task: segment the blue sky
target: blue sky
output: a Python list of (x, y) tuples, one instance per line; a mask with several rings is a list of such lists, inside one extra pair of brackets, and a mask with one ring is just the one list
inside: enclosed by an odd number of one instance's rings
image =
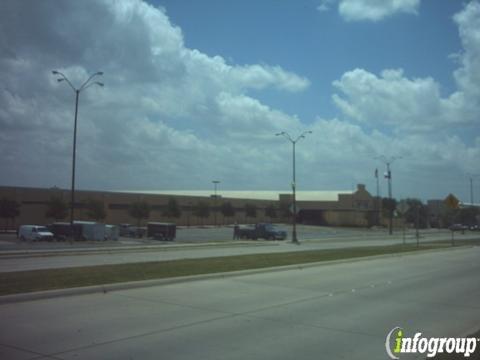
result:
[[(470, 199), (469, 175), (480, 174), (480, 1), (388, 0), (231, 1), (125, 0), (45, 1), (7, 0), (0, 2), (0, 159), (3, 169), (0, 175), (0, 185), (70, 187), (74, 92), (64, 83), (58, 83), (50, 71), (54, 69), (64, 72), (76, 87), (96, 71), (103, 70), (104, 88), (93, 86), (80, 94), (77, 158), (77, 187), (96, 190), (209, 190), (213, 179), (221, 180), (220, 190), (289, 190), (291, 181), (291, 144), (274, 134), (285, 130), (294, 137), (307, 129), (314, 132), (297, 145), (297, 189), (302, 190), (351, 190), (358, 183), (365, 183), (369, 191), (375, 193), (374, 169), (385, 172), (385, 165), (375, 157), (402, 156), (392, 165), (394, 197), (444, 198), (450, 191), (466, 202)], [(474, 190), (480, 200), (480, 178), (476, 178)], [(381, 179), (381, 193), (386, 195), (386, 181)]]

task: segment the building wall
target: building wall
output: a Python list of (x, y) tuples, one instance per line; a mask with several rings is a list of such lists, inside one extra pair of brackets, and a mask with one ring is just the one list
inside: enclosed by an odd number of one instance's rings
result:
[[(224, 225), (237, 223), (274, 222), (284, 221), (279, 215), (272, 219), (265, 215), (265, 208), (271, 204), (278, 204), (276, 202), (261, 200), (218, 198), (183, 196), (107, 192), (83, 191), (75, 191), (75, 220), (90, 220), (83, 205), (89, 200), (98, 200), (104, 203), (107, 216), (104, 222), (112, 224), (128, 223), (135, 224), (136, 220), (129, 215), (128, 210), (131, 203), (138, 201), (146, 201), (150, 206), (151, 210), (149, 219), (143, 223), (150, 221), (174, 222), (180, 225), (211, 225), (215, 223)], [(0, 198), (6, 198), (17, 201), (20, 205), (20, 216), (15, 219), (16, 225), (23, 224), (36, 224), (43, 225), (55, 221), (45, 216), (49, 201), (53, 197), (60, 197), (66, 204), (70, 204), (70, 191), (58, 189), (25, 188), (7, 187), (0, 187)], [(163, 215), (169, 200), (172, 196), (177, 201), (182, 215), (178, 218), (170, 218)], [(199, 218), (193, 215), (193, 209), (199, 201), (206, 202), (210, 208), (210, 216), (206, 218)], [(219, 207), (225, 202), (230, 202), (235, 210), (235, 217), (223, 217)], [(257, 216), (253, 218), (245, 216), (245, 204), (251, 204), (257, 207)], [(70, 217), (70, 210), (64, 220), (68, 221)], [(215, 216), (214, 208), (218, 209)]]
[(336, 226), (346, 226), (365, 227), (369, 226), (367, 215), (367, 212), (361, 212), (354, 210), (347, 210), (345, 211), (326, 211), (324, 214), (326, 221), (329, 225)]
[[(111, 192), (85, 191), (75, 191), (75, 220), (90, 220), (83, 205), (90, 199), (103, 202), (107, 214), (105, 222), (112, 224), (128, 223), (135, 224), (136, 220), (130, 217), (128, 213), (129, 206), (135, 201), (146, 201), (151, 207), (150, 217), (147, 221), (174, 222), (180, 225), (211, 225), (215, 223), (224, 225), (238, 223), (273, 222), (291, 222), (291, 216), (283, 218), (279, 208), (281, 202), (291, 201), (291, 196), (281, 195), (277, 201), (246, 199), (220, 198), (193, 196), (146, 194)], [(335, 226), (369, 226), (369, 217), (375, 209), (375, 198), (370, 195), (363, 185), (358, 185), (357, 191), (349, 194), (340, 194), (337, 201), (297, 201), (297, 209), (313, 210), (312, 223)], [(16, 225), (23, 224), (47, 224), (54, 221), (45, 215), (51, 197), (61, 197), (66, 204), (70, 204), (70, 191), (56, 188), (48, 189), (36, 188), (0, 187), (0, 198), (8, 198), (16, 201), (21, 204), (20, 215), (16, 220)], [(169, 218), (163, 215), (169, 200), (172, 196), (176, 200), (182, 213), (179, 218)], [(200, 218), (193, 215), (193, 209), (199, 201), (207, 202), (211, 210), (209, 218)], [(219, 208), (225, 202), (230, 202), (235, 210), (235, 217), (224, 217)], [(257, 207), (257, 216), (251, 219), (245, 215), (245, 204), (251, 204)], [(265, 208), (273, 204), (277, 209), (277, 216), (273, 219), (265, 216)], [(302, 218), (301, 211), (296, 218), (301, 222)], [(64, 221), (68, 221), (70, 217), (69, 213)], [(218, 208), (215, 215), (213, 208)]]

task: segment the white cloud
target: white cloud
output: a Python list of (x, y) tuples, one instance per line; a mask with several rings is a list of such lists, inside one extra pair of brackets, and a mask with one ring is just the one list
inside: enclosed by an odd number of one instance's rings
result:
[(467, 117), (475, 118), (478, 123), (478, 112), (480, 108), (480, 3), (473, 1), (466, 5), (464, 9), (454, 16), (454, 21), (458, 24), (460, 37), (464, 51), (457, 56), (461, 66), (454, 73), (459, 91), (456, 95), (461, 106), (465, 108), (468, 113)]
[(333, 94), (333, 99), (337, 106), (348, 116), (362, 122), (374, 125), (388, 125), (410, 131), (429, 130), (433, 127), (444, 124), (455, 119), (449, 119), (448, 101), (441, 100), (439, 86), (432, 78), (416, 79), (405, 78), (402, 70), (384, 70), (379, 77), (362, 69), (355, 69), (344, 74), (340, 80), (334, 82), (335, 88), (342, 92), (343, 96)]
[[(80, 95), (77, 158), (78, 186), (88, 188), (194, 188), (209, 184), (209, 177), (222, 172), (226, 176), (233, 171), (227, 166), (236, 163), (239, 169), (257, 167), (250, 159), (258, 159), (264, 151), (254, 144), (260, 138), (266, 138), (269, 144), (277, 131), (299, 125), (298, 119), (270, 108), (247, 94), (250, 89), (258, 90), (273, 88), (280, 91), (299, 92), (309, 87), (309, 80), (275, 65), (261, 64), (240, 65), (227, 63), (222, 56), (209, 57), (198, 50), (185, 47), (181, 29), (171, 23), (163, 9), (154, 7), (140, 0), (68, 2), (59, 7), (54, 0), (31, 3), (9, 1), (3, 2), (0, 17), (0, 74), (3, 84), (0, 94), (0, 125), (2, 129), (0, 148), (3, 166), (10, 170), (1, 173), (0, 182), (21, 185), (68, 186), (70, 172), (74, 93), (63, 83), (59, 84), (51, 74), (53, 68), (68, 75), (73, 84), (80, 85), (93, 71), (104, 70), (105, 89), (91, 87)], [(28, 176), (26, 169), (42, 168), (38, 176)], [(249, 175), (243, 182), (256, 186)]]
[(330, 10), (331, 7), (336, 0), (322, 0), (320, 4), (317, 6), (317, 10), (321, 12), (325, 12)]
[(361, 21), (363, 20), (378, 21), (398, 13), (402, 13), (417, 14), (420, 0), (340, 0), (338, 9), (341, 16), (348, 21)]
[[(406, 174), (412, 173), (441, 178), (444, 172), (477, 169), (480, 139), (468, 146), (458, 137), (430, 131), (433, 127), (473, 120), (465, 116), (467, 103), (474, 104), (478, 73), (475, 6), (470, 5), (456, 17), (465, 51), (458, 56), (461, 65), (455, 75), (459, 91), (446, 98), (440, 97), (439, 84), (432, 78), (409, 79), (401, 70), (387, 70), (378, 75), (359, 68), (346, 73), (334, 84), (337, 91), (334, 99), (345, 115), (344, 119), (318, 119), (308, 126), (298, 118), (262, 103), (254, 94), (266, 89), (291, 92), (293, 97), (309, 86), (309, 79), (274, 64), (231, 64), (221, 56), (208, 56), (197, 49), (186, 48), (181, 29), (172, 24), (165, 11), (139, 1), (90, 1), (58, 3), (46, 0), (39, 2), (3, 1), (0, 16), (0, 128), (0, 157), (4, 171), (0, 172), (0, 184), (68, 187), (70, 182), (74, 94), (65, 84), (58, 84), (50, 71), (56, 68), (67, 74), (76, 85), (94, 71), (103, 69), (105, 88), (92, 87), (80, 95), (77, 159), (77, 183), (80, 188), (117, 189), (209, 189), (213, 178), (221, 178), (224, 188), (255, 189), (288, 189), (291, 179), (291, 144), (274, 133), (287, 131), (294, 135), (306, 130), (314, 131), (297, 146), (297, 174), (300, 189), (348, 189), (357, 182), (364, 182), (373, 190), (373, 169), (380, 164), (372, 159), (377, 154), (393, 155), (401, 153), (407, 160), (394, 164)], [(415, 182), (406, 176), (402, 180), (399, 171), (398, 178), (406, 184)], [(422, 193), (412, 185), (411, 196)], [(378, 130), (366, 130), (365, 123)], [(386, 123), (393, 131), (383, 131)], [(423, 191), (438, 191), (426, 186)]]
[(454, 17), (459, 26), (459, 32), (464, 50), (457, 56), (460, 66), (454, 73), (458, 89), (447, 97), (442, 97), (440, 93), (440, 86), (432, 77), (408, 79), (401, 69), (381, 71), (380, 77), (363, 69), (357, 69), (347, 72), (338, 80), (333, 83), (334, 87), (342, 94), (334, 94), (333, 99), (335, 103), (345, 115), (358, 121), (375, 126), (389, 126), (395, 130), (412, 132), (423, 131), (440, 131), (446, 127), (465, 125), (473, 126), (478, 123), (478, 115), (480, 109), (480, 4), (473, 1)]
[(220, 56), (210, 57), (197, 50), (183, 49), (182, 58), (187, 72), (191, 77), (203, 82), (206, 81), (217, 88), (223, 89), (228, 88), (238, 91), (246, 89), (263, 89), (268, 87), (272, 87), (282, 90), (294, 92), (305, 90), (309, 85), (309, 80), (284, 70), (278, 66), (259, 65), (231, 66), (226, 64), (225, 60)]
[(355, 69), (347, 72), (338, 80), (333, 83), (337, 93), (333, 95), (334, 102), (342, 112), (346, 120), (353, 119), (366, 128), (379, 129), (369, 134), (365, 133), (362, 128), (336, 121), (319, 122), (324, 131), (334, 131), (339, 146), (349, 143), (358, 147), (350, 153), (372, 158), (372, 154), (401, 155), (403, 159), (394, 164), (399, 171), (396, 180), (401, 183), (403, 192), (414, 194), (421, 188), (424, 194), (438, 192), (439, 182), (444, 184), (445, 192), (449, 188), (460, 196), (465, 198), (464, 174), (479, 172), (478, 159), (480, 155), (480, 142), (478, 136), (466, 141), (464, 134), (469, 133), (474, 136), (478, 133), (480, 106), (480, 19), (480, 5), (476, 1), (468, 4), (453, 18), (458, 25), (463, 51), (456, 55), (460, 67), (453, 73), (458, 88), (448, 96), (441, 96), (440, 84), (431, 77), (417, 78), (408, 78), (401, 69), (387, 69), (377, 75), (362, 69)]

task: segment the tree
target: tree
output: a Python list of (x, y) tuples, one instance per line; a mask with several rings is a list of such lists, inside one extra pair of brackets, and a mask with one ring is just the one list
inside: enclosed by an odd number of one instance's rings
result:
[(164, 212), (163, 213), (164, 216), (171, 218), (179, 218), (181, 215), (181, 210), (176, 199), (172, 197), (170, 197), (168, 201), (167, 206)]
[(270, 203), (265, 209), (265, 215), (270, 218), (272, 219), (277, 217), (277, 212), (275, 207), (274, 204)]
[(5, 220), (5, 226), (4, 230), (7, 231), (8, 225), (8, 220), (11, 219), (14, 223), (14, 219), (18, 216), (19, 216), (20, 212), (19, 210), (20, 204), (14, 200), (11, 200), (6, 198), (2, 198), (0, 201), (0, 217), (4, 218)]
[(45, 213), (45, 217), (54, 219), (55, 221), (62, 220), (66, 218), (68, 214), (68, 207), (66, 202), (61, 197), (57, 196), (52, 196), (47, 204), (47, 208)]
[(106, 213), (105, 207), (103, 202), (99, 200), (90, 199), (86, 202), (85, 206), (87, 213), (87, 217), (96, 221), (101, 221), (105, 219), (107, 214)]
[(220, 210), (221, 210), (222, 215), (225, 217), (234, 217), (235, 213), (235, 210), (233, 206), (230, 202), (224, 202), (221, 206)]
[(465, 207), (457, 210), (454, 217), (455, 218), (455, 222), (458, 223), (466, 225), (476, 225), (477, 223), (477, 217), (480, 213), (479, 209), (476, 207)]
[(441, 216), (441, 222), (444, 227), (448, 227), (456, 223), (458, 218), (459, 209), (455, 209), (447, 208), (447, 209)]
[(248, 217), (255, 218), (257, 215), (257, 207), (256, 205), (247, 203), (246, 205), (245, 203), (245, 213), (246, 217)]
[(383, 198), (382, 201), (382, 207), (383, 215), (386, 217), (388, 217), (396, 210), (397, 202), (395, 199), (385, 198)]
[(147, 202), (143, 201), (137, 201), (132, 203), (131, 204), (128, 211), (128, 212), (131, 217), (137, 220), (137, 226), (140, 227), (141, 221), (141, 220), (149, 218), (151, 209), (149, 204)]
[(208, 203), (204, 201), (200, 201), (194, 206), (193, 211), (193, 215), (204, 219), (209, 217), (210, 215), (210, 207)]
[(405, 220), (407, 223), (416, 224), (417, 220), (417, 209), (418, 211), (418, 219), (419, 225), (418, 223), (419, 228), (426, 228), (428, 224), (428, 210), (426, 206), (420, 201), (422, 200), (411, 198), (405, 200), (409, 208), (404, 215)]
[(393, 218), (394, 212), (396, 208), (397, 203), (395, 199), (386, 198), (382, 198), (382, 205), (383, 215), (389, 219), (389, 234), (392, 235), (393, 231)]

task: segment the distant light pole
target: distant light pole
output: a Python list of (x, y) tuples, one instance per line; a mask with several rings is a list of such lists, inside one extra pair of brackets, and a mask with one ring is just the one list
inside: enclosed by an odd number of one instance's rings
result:
[[(381, 160), (386, 165), (387, 169), (387, 173), (385, 176), (388, 180), (388, 195), (390, 200), (392, 200), (392, 175), (391, 171), (390, 166), (394, 161), (402, 158), (401, 156), (397, 156), (387, 157), (382, 155), (375, 158)], [(389, 234), (392, 235), (393, 231), (393, 209), (391, 209), (389, 215)]]
[(470, 201), (472, 208), (474, 205), (474, 197), (473, 182), (474, 178), (479, 177), (480, 175), (472, 174), (469, 176), (470, 184)]
[(306, 134), (311, 134), (313, 131), (305, 131), (294, 140), (287, 132), (281, 132), (274, 135), (279, 136), (283, 136), (292, 143), (292, 147), (293, 153), (292, 155), (293, 169), (292, 183), (293, 203), (292, 230), (292, 243), (299, 244), (297, 237), (296, 226), (296, 215), (297, 217), (296, 210), (296, 165), (295, 167), (296, 159), (295, 161), (296, 155), (295, 151), (296, 147), (296, 144), (299, 140), (304, 139)]
[(378, 172), (378, 168), (375, 169), (376, 187), (376, 199), (375, 203), (376, 221), (376, 225), (379, 226), (380, 224), (380, 189)]
[(94, 77), (103, 75), (103, 72), (97, 72), (91, 75), (79, 88), (75, 88), (67, 77), (62, 73), (53, 69), (52, 74), (54, 75), (61, 76), (56, 80), (59, 82), (65, 81), (71, 88), (75, 94), (75, 102), (74, 125), (73, 147), (72, 166), (71, 189), (71, 196), (70, 219), (70, 223), (72, 234), (70, 235), (74, 236), (73, 228), (74, 220), (74, 212), (75, 190), (75, 174), (76, 152), (77, 121), (78, 109), (79, 98), (80, 92), (93, 85), (97, 85), (102, 87), (105, 85), (102, 83), (97, 81), (91, 82)]
[(214, 225), (216, 228), (217, 224), (217, 185), (221, 182), (218, 180), (213, 180), (212, 182), (214, 185)]

